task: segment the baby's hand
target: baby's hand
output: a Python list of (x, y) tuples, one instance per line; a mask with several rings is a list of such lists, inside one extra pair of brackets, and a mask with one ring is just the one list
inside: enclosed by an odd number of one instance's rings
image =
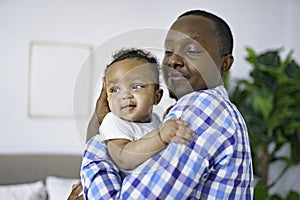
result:
[(168, 120), (162, 124), (162, 125), (159, 129), (159, 133), (162, 141), (166, 143), (175, 142), (175, 143), (179, 143), (187, 145), (192, 139), (194, 134), (192, 130), (189, 128), (189, 124), (187, 122), (177, 119), (170, 119), (172, 120)]

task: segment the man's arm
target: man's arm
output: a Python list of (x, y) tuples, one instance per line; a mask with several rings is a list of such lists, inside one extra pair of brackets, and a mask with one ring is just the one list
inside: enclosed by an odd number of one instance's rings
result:
[[(87, 127), (86, 139), (86, 143), (88, 143), (88, 142), (91, 138), (99, 133), (99, 127), (107, 113), (111, 112), (110, 111), (108, 104), (106, 91), (105, 82), (104, 78), (102, 78), (102, 88), (98, 99), (96, 103), (95, 110)], [(79, 182), (74, 188), (73, 186), (70, 194), (68, 198), (68, 200), (72, 200), (83, 199), (82, 192), (82, 186)]]
[[(81, 171), (90, 176), (84, 181), (91, 184), (84, 184), (85, 194), (91, 194), (94, 190), (96, 195), (100, 192), (101, 194), (99, 199), (105, 195), (108, 187), (110, 197), (114, 199), (156, 199), (204, 199), (220, 197), (218, 199), (251, 199), (252, 193), (252, 177), (250, 148), (248, 142), (243, 142), (248, 135), (243, 135), (239, 142), (240, 145), (236, 145), (236, 138), (235, 132), (237, 128), (243, 130), (244, 125), (238, 125), (234, 124), (232, 118), (234, 112), (227, 108), (227, 104), (222, 101), (215, 101), (212, 94), (203, 93), (196, 103), (194, 98), (186, 98), (181, 104), (186, 106), (175, 106), (167, 117), (172, 118), (178, 118), (186, 121), (190, 123), (192, 128), (195, 132), (195, 136), (188, 146), (175, 143), (171, 143), (164, 149), (140, 165), (121, 182), (118, 176), (118, 170), (111, 165), (107, 165), (105, 169), (90, 171), (88, 169), (92, 164), (107, 163), (111, 162), (109, 158), (96, 159), (92, 159), (83, 166), (87, 167)], [(96, 144), (90, 150), (97, 149), (102, 145)], [(222, 196), (216, 196), (217, 191)], [(246, 147), (241, 149), (240, 144)], [(242, 192), (237, 192), (236, 187)], [(235, 157), (235, 151), (239, 156)], [(235, 173), (241, 170), (241, 173)], [(104, 173), (105, 177), (100, 175)], [(207, 115), (213, 111), (214, 113)], [(230, 183), (234, 183), (235, 187)]]
[[(135, 199), (138, 197), (142, 199), (163, 199), (167, 198), (178, 199), (186, 199), (192, 194), (199, 183), (199, 181), (205, 170), (208, 166), (208, 161), (204, 158), (203, 154), (199, 153), (199, 144), (196, 143), (197, 137), (187, 146), (175, 143), (170, 143), (166, 148), (143, 163), (139, 166), (129, 175), (122, 181), (121, 180), (117, 168), (110, 159), (106, 147), (96, 138), (100, 136), (98, 134), (89, 142), (83, 161), (81, 173), (84, 189), (85, 198), (105, 199), (109, 198), (114, 199)], [(102, 154), (98, 151), (102, 148)], [(201, 140), (197, 142), (203, 142)]]
[(111, 112), (110, 111), (107, 99), (107, 96), (104, 78), (102, 80), (103, 84), (102, 85), (102, 89), (98, 99), (97, 100), (95, 110), (89, 123), (87, 129), (86, 142), (87, 142), (94, 136), (99, 133), (99, 127), (107, 113)]
[(81, 181), (83, 185), (84, 199), (99, 199), (97, 200), (104, 199), (102, 200), (109, 199), (117, 199), (116, 197), (120, 189), (122, 180), (121, 179), (118, 168), (114, 164), (111, 160), (107, 151), (106, 147), (100, 140), (100, 135), (98, 134), (91, 138), (88, 142), (85, 149), (82, 161), (82, 165), (80, 174), (81, 176)]
[(79, 182), (73, 185), (72, 186), (71, 192), (67, 199), (68, 200), (84, 200), (82, 192), (83, 190), (80, 180)]
[(200, 147), (193, 142), (191, 142), (187, 148), (187, 146), (175, 143), (171, 143), (162, 151), (142, 164), (122, 181), (118, 173), (119, 172), (117, 168), (109, 158), (105, 146), (96, 138), (100, 136), (98, 134), (89, 141), (87, 149), (84, 154), (83, 163), (81, 171), (81, 175), (84, 188), (84, 195), (86, 199), (135, 199), (138, 197), (141, 199), (163, 199), (167, 198), (178, 199), (184, 199), (188, 198), (198, 184), (202, 174), (204, 173), (204, 169), (207, 168), (208, 162), (199, 154), (192, 149)]

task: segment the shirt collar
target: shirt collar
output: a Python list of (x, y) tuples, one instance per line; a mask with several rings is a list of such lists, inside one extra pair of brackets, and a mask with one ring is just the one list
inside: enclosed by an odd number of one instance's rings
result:
[(227, 91), (223, 85), (219, 85), (219, 86), (214, 87), (216, 88), (211, 88), (206, 91), (208, 91), (215, 94), (222, 96), (227, 99), (229, 99), (229, 96)]

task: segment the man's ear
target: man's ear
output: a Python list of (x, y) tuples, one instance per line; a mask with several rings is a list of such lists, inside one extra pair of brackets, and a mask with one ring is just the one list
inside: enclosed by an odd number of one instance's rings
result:
[(232, 54), (227, 54), (229, 55), (224, 56), (223, 61), (221, 68), (221, 72), (222, 74), (226, 74), (230, 69), (234, 61), (234, 58)]
[(160, 102), (163, 95), (163, 90), (161, 89), (157, 89), (155, 93), (155, 98), (154, 96), (155, 100), (154, 98), (154, 104), (156, 105)]

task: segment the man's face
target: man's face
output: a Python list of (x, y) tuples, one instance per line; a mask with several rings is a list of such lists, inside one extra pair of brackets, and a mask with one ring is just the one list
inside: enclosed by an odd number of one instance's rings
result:
[(205, 89), (214, 87), (222, 83), (220, 71), (222, 63), (222, 59), (215, 31), (215, 25), (211, 20), (200, 16), (191, 16), (193, 15), (183, 17), (175, 22), (168, 33), (165, 42), (165, 53), (163, 61), (163, 68), (162, 66), (164, 80), (167, 85), (172, 98), (178, 99), (187, 94), (197, 90)]

